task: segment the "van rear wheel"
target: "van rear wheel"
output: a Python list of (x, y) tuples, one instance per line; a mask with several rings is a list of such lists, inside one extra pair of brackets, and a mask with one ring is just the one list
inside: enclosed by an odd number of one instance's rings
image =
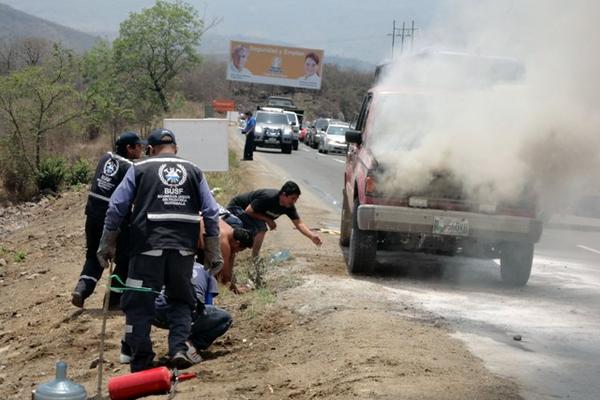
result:
[(534, 249), (534, 245), (531, 243), (513, 243), (505, 245), (502, 251), (500, 260), (501, 262), (501, 277), (503, 282), (508, 286), (517, 287), (525, 286), (529, 279), (531, 273)]
[(345, 191), (343, 194), (343, 205), (341, 217), (340, 232), (340, 246), (347, 246), (349, 245), (352, 227), (352, 217), (346, 196)]
[(374, 273), (376, 262), (377, 236), (377, 232), (364, 230), (359, 229), (357, 219), (358, 203), (357, 201), (352, 214), (352, 227), (349, 242), (349, 248), (347, 262), (347, 268), (350, 273), (355, 274), (362, 274), (366, 275)]

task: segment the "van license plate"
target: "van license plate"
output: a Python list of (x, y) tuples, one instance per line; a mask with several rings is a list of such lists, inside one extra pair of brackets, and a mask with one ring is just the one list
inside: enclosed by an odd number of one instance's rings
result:
[(469, 232), (469, 224), (467, 219), (463, 218), (450, 217), (440, 216), (434, 216), (433, 221), (433, 226), (432, 233), (435, 234), (445, 235), (460, 236), (468, 236)]

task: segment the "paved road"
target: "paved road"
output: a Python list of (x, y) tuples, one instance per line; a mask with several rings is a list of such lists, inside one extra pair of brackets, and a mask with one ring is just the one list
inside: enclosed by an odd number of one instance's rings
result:
[[(507, 289), (500, 284), (499, 269), (495, 261), (423, 256), (409, 256), (386, 252), (377, 258), (386, 274), (367, 279), (392, 289), (400, 299), (412, 298), (415, 304), (426, 312), (442, 317), (456, 330), (456, 336), (464, 340), (474, 353), (484, 360), (490, 369), (500, 374), (514, 378), (523, 387), (523, 395), (529, 399), (590, 399), (599, 397), (600, 389), (600, 283), (600, 231), (589, 231), (546, 229), (540, 242), (536, 247), (532, 276), (527, 286), (521, 289)], [(340, 212), (344, 156), (322, 155), (300, 143), (300, 149), (291, 155), (284, 155), (272, 150), (258, 151), (260, 155), (283, 170), (287, 176), (314, 192), (336, 213)]]

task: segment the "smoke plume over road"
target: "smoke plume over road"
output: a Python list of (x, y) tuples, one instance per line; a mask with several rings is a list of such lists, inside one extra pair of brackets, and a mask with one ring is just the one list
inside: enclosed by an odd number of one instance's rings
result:
[[(430, 56), (421, 57), (416, 61), (404, 56), (382, 79), (382, 84), (396, 89), (373, 106), (375, 134), (371, 143), (375, 156), (385, 165), (384, 184), (408, 192), (425, 188), (437, 171), (448, 171), (461, 182), (466, 194), (476, 200), (490, 202), (518, 198), (525, 185), (534, 185), (544, 208), (555, 209), (571, 203), (582, 194), (600, 191), (600, 56), (596, 50), (600, 47), (600, 36), (597, 19), (600, 14), (600, 3), (589, 1), (563, 2), (555, 0), (502, 1), (454, 1), (432, 31), (423, 34), (424, 40), (435, 44), (436, 50), (429, 50)], [(484, 56), (462, 58), (454, 54), (439, 55), (439, 49), (456, 51)]]

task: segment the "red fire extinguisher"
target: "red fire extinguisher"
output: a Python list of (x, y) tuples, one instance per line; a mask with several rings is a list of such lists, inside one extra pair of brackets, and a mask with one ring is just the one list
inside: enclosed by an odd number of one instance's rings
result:
[(111, 400), (125, 400), (136, 399), (140, 397), (155, 394), (162, 394), (169, 393), (178, 382), (191, 379), (196, 377), (196, 373), (190, 373), (180, 374), (176, 370), (172, 371), (165, 367), (160, 367), (111, 378), (108, 381), (108, 389)]

